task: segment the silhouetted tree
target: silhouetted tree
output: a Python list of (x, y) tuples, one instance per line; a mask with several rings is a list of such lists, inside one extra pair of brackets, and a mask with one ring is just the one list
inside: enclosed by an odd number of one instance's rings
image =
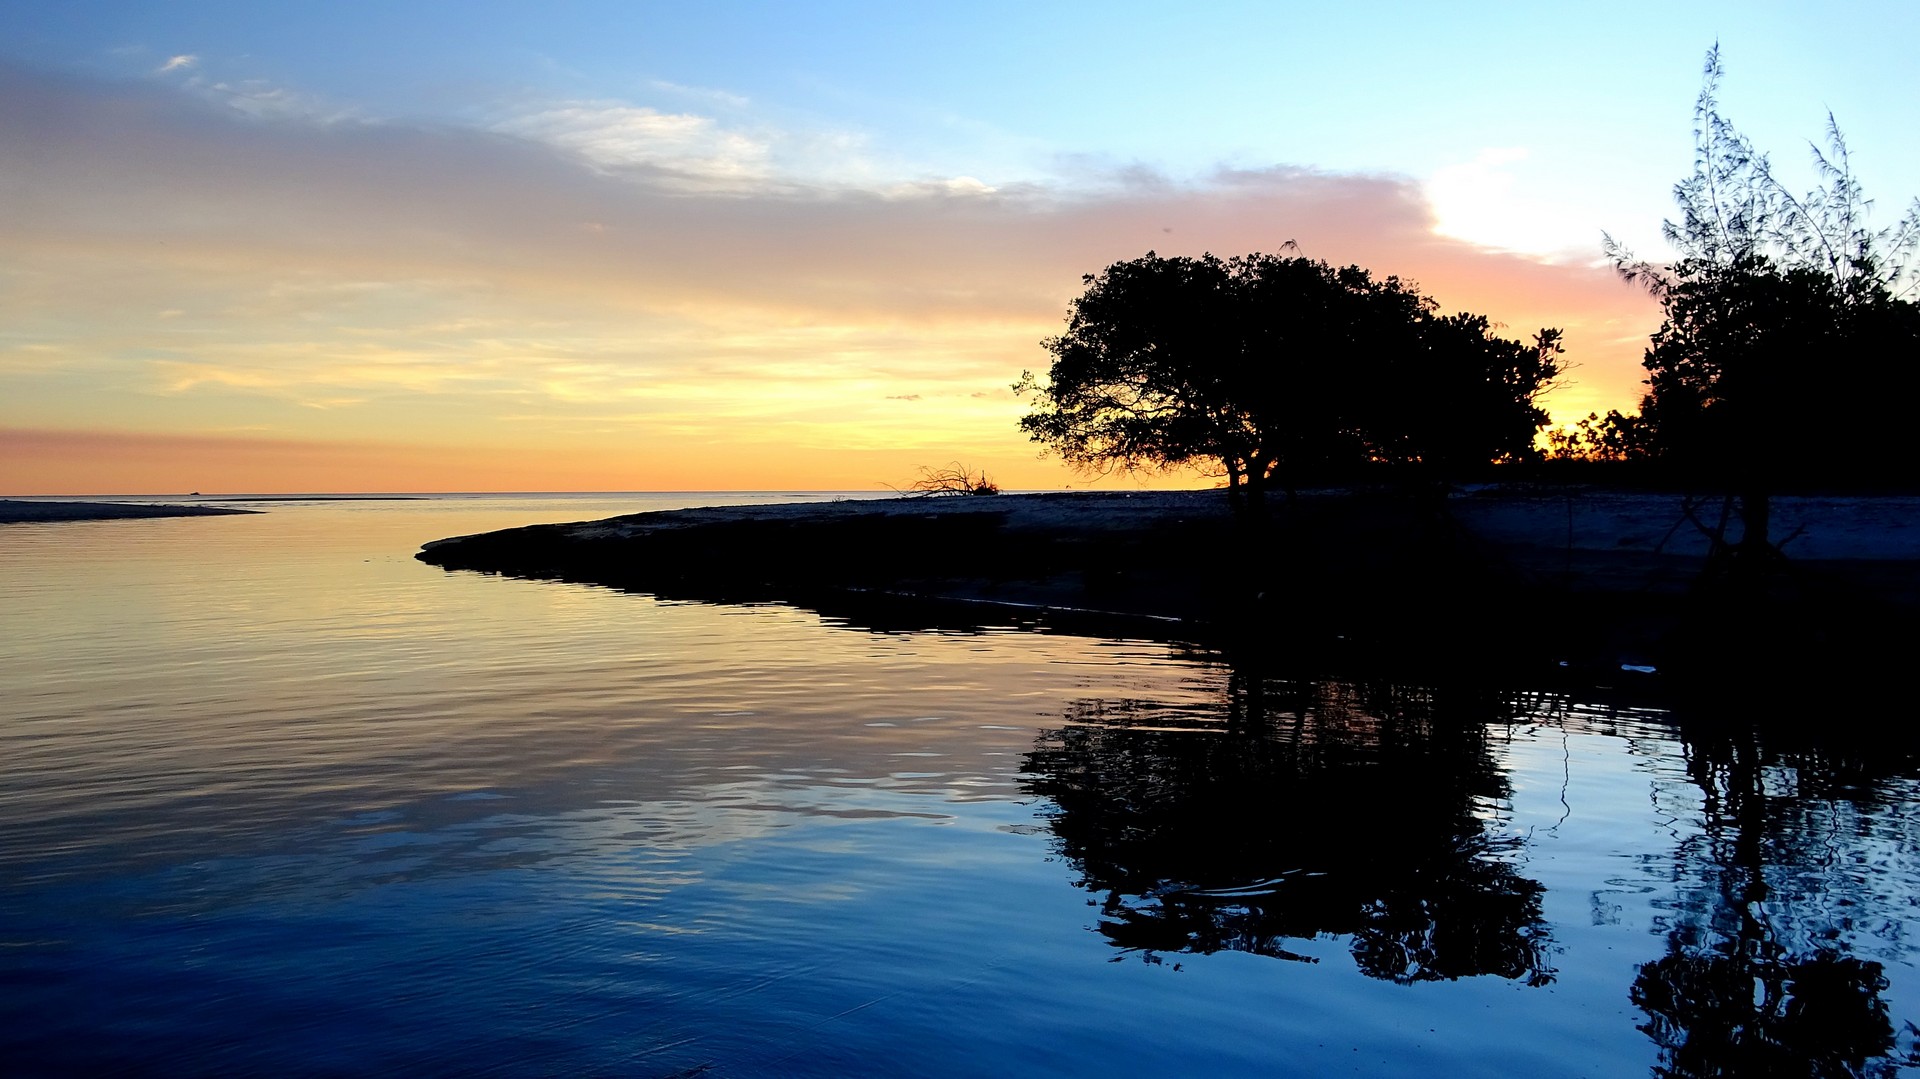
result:
[(1886, 480), (1909, 477), (1906, 427), (1882, 411), (1880, 402), (1909, 400), (1920, 388), (1920, 309), (1870, 280), (1844, 285), (1819, 267), (1785, 265), (1759, 254), (1727, 264), (1692, 262), (1681, 265), (1660, 295), (1666, 319), (1654, 335), (1645, 357), (1648, 387), (1638, 418), (1613, 421), (1629, 433), (1628, 444), (1643, 448), (1691, 481), (1724, 488), (1738, 498), (1743, 536), (1730, 552), (1744, 562), (1774, 557), (1769, 525), (1770, 494), (1784, 484), (1859, 479)]
[(1607, 422), (1630, 444), (1666, 462), (1691, 479), (1723, 486), (1739, 500), (1743, 533), (1737, 551), (1745, 562), (1770, 554), (1769, 495), (1782, 482), (1848, 473), (1885, 475), (1904, 454), (1905, 431), (1876, 412), (1873, 400), (1905, 400), (1920, 387), (1920, 311), (1899, 293), (1914, 286), (1909, 272), (1920, 237), (1920, 200), (1894, 225), (1875, 231), (1866, 225), (1871, 205), (1853, 174), (1844, 137), (1829, 115), (1827, 151), (1812, 151), (1820, 185), (1797, 196), (1775, 177), (1768, 160), (1720, 114), (1716, 94), (1722, 71), (1716, 46), (1707, 56), (1703, 89), (1696, 103), (1694, 172), (1674, 188), (1681, 218), (1664, 222), (1663, 233), (1681, 257), (1665, 266), (1638, 261), (1609, 238), (1607, 250), (1626, 277), (1645, 284), (1662, 302), (1664, 320), (1646, 352), (1647, 390), (1638, 417), (1610, 415)]
[(1532, 402), (1558, 372), (1559, 332), (1543, 329), (1531, 346), (1498, 338), (1481, 315), (1439, 315), (1436, 303), (1396, 277), (1376, 279), (1366, 270), (1296, 257), (1255, 254), (1237, 257), (1165, 258), (1150, 253), (1085, 277), (1086, 291), (1072, 303), (1067, 332), (1042, 343), (1054, 358), (1044, 383), (1026, 372), (1015, 389), (1035, 396), (1035, 410), (1020, 421), (1023, 430), (1073, 464), (1094, 471), (1198, 467), (1224, 476), (1235, 504), (1258, 509), (1271, 485), (1290, 491), (1301, 476), (1370, 462), (1415, 463), (1441, 470), (1530, 456), (1545, 414)]

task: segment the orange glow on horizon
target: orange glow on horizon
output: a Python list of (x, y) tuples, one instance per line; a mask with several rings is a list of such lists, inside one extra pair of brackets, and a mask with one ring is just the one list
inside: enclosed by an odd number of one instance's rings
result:
[(284, 440), (233, 436), (183, 436), (112, 432), (0, 430), (0, 496), (224, 494), (590, 491), (878, 491), (909, 486), (921, 465), (943, 466), (953, 460), (984, 471), (1006, 490), (1110, 490), (1207, 488), (1216, 481), (1186, 470), (1157, 475), (1090, 477), (1077, 474), (1054, 459), (931, 452), (912, 456), (896, 451), (779, 451), (770, 447), (713, 447), (704, 457), (661, 464), (624, 462), (599, 454), (567, 451)]

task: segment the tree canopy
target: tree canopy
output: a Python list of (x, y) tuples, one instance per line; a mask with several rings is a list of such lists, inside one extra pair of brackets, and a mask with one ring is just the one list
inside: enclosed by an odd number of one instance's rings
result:
[(1696, 112), (1693, 173), (1674, 187), (1680, 215), (1662, 230), (1680, 257), (1665, 265), (1637, 261), (1609, 239), (1608, 250), (1626, 277), (1646, 284), (1662, 303), (1663, 321), (1645, 352), (1646, 390), (1638, 416), (1610, 415), (1602, 424), (1614, 450), (1658, 459), (1688, 478), (1726, 486), (1742, 499), (1748, 539), (1766, 540), (1766, 493), (1781, 483), (1888, 478), (1904, 473), (1905, 425), (1887, 412), (1886, 401), (1905, 406), (1920, 387), (1920, 310), (1907, 298), (1915, 289), (1914, 256), (1920, 245), (1920, 199), (1894, 224), (1874, 230), (1869, 223), (1872, 205), (1853, 174), (1846, 141), (1829, 115), (1826, 150), (1811, 147), (1818, 184), (1798, 195), (1777, 178), (1767, 155), (1757, 150), (1718, 109), (1717, 92), (1722, 71), (1717, 48), (1709, 52)]
[(1448, 470), (1528, 457), (1546, 414), (1533, 402), (1558, 373), (1559, 330), (1542, 330), (1529, 345), (1496, 336), (1482, 315), (1441, 315), (1436, 302), (1402, 280), (1296, 256), (1164, 257), (1151, 253), (1084, 277), (1085, 291), (1071, 305), (1066, 333), (1042, 342), (1054, 360), (1043, 382), (1027, 372), (1015, 389), (1034, 397), (1034, 410), (1020, 421), (1023, 431), (1088, 471), (1157, 470), (1189, 466), (1226, 478), (1232, 497), (1257, 507), (1270, 485), (1290, 490), (1299, 480), (1374, 462)]
[(1784, 482), (1881, 475), (1894, 467), (1904, 470), (1905, 426), (1886, 411), (1887, 402), (1908, 402), (1920, 388), (1920, 311), (1880, 289), (1845, 286), (1820, 267), (1783, 264), (1759, 255), (1724, 264), (1688, 266), (1662, 294), (1664, 321), (1651, 339), (1644, 363), (1649, 375), (1640, 418), (1640, 443), (1691, 476), (1727, 482), (1735, 491), (1759, 490)]

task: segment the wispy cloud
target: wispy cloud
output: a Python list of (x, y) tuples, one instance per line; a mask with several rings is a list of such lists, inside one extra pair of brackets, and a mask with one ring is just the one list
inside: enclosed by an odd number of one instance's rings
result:
[(614, 169), (638, 167), (734, 186), (771, 179), (769, 146), (764, 139), (721, 127), (713, 118), (691, 114), (664, 113), (651, 108), (604, 102), (576, 102), (543, 109), (495, 125), (498, 131), (544, 142), (576, 153), (597, 166)]
[(732, 109), (744, 109), (751, 105), (751, 99), (742, 95), (718, 89), (689, 86), (655, 78), (647, 84), (656, 91), (688, 99)]
[(867, 134), (790, 116), (779, 122), (751, 113), (748, 100), (714, 92), (694, 95), (696, 109), (674, 111), (618, 100), (528, 102), (490, 126), (490, 130), (561, 149), (605, 173), (681, 190), (770, 193), (797, 188), (853, 188), (879, 190), (898, 185), (985, 186), (972, 177), (929, 177), (921, 170), (877, 159)]
[(168, 82), (200, 98), (256, 119), (283, 120), (329, 123), (363, 119), (359, 110), (259, 78), (222, 78), (206, 68), (198, 54), (174, 55), (154, 70), (154, 74), (169, 77)]

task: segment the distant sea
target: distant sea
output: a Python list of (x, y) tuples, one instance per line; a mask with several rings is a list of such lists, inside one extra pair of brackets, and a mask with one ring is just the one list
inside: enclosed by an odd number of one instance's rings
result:
[(1913, 1065), (1920, 1008), (1920, 766), (1907, 751), (1702, 721), (1627, 672), (1597, 685), (1426, 682), (1296, 668), (1287, 656), (982, 628), (920, 633), (885, 632), (782, 606), (683, 604), (589, 586), (444, 572), (411, 558), (423, 541), (499, 528), (689, 506), (876, 496), (769, 492), (208, 498), (261, 515), (0, 525), (0, 1070), (9, 1075), (316, 1075), (929, 1076), (1875, 1074)]

